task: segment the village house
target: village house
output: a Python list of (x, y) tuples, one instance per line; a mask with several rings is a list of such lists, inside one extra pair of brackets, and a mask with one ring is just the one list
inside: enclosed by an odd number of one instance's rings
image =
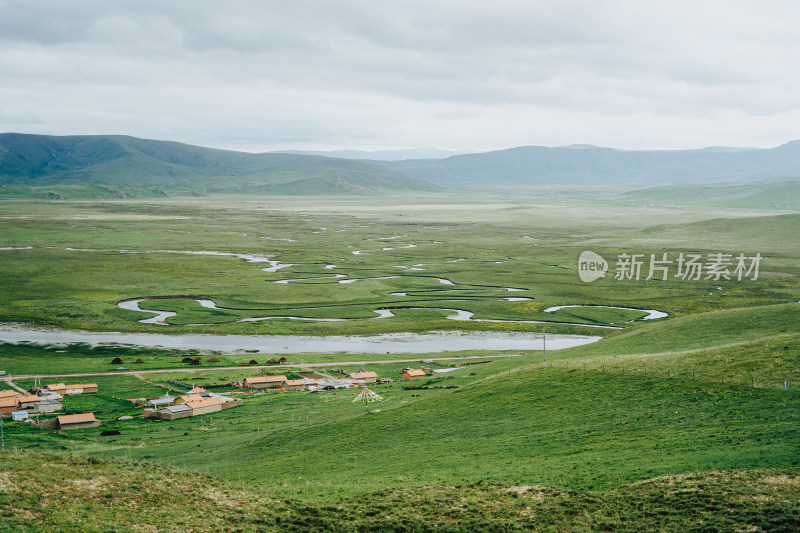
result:
[(100, 425), (100, 422), (95, 418), (94, 413), (80, 413), (82, 414), (61, 415), (57, 417), (57, 428), (61, 430), (76, 429), (95, 427)]
[[(188, 406), (192, 411), (192, 416), (196, 416), (214, 412), (221, 411), (223, 403), (219, 398), (201, 398), (198, 400), (193, 400), (187, 401), (184, 405)], [(196, 394), (191, 396), (197, 396)]]
[(370, 371), (359, 371), (361, 372), (348, 373), (347, 377), (351, 379), (366, 383), (375, 383), (377, 380), (377, 373)]
[(170, 406), (174, 404), (177, 398), (167, 395), (163, 397), (148, 400), (148, 404), (152, 407), (163, 407)]
[(408, 369), (402, 373), (402, 379), (406, 380), (410, 380), (421, 379), (426, 377), (426, 372), (421, 369)]
[(11, 413), (12, 421), (19, 421), (26, 420), (30, 417), (28, 412), (23, 410), (24, 411), (15, 411)]
[(41, 401), (40, 397), (36, 395), (21, 395), (16, 397), (18, 404), (20, 410), (24, 410), (29, 409), (35, 407), (36, 404)]
[(180, 405), (195, 401), (200, 401), (204, 399), (202, 395), (196, 394), (189, 394), (180, 396), (175, 400), (174, 405)]
[(158, 417), (165, 420), (175, 420), (192, 416), (192, 408), (185, 404), (175, 405), (162, 408), (158, 412)]
[(249, 377), (244, 379), (244, 387), (249, 388), (267, 388), (272, 389), (285, 388), (288, 378), (284, 375), (279, 375), (277, 376), (263, 376)]
[(154, 416), (166, 420), (174, 420), (211, 413), (234, 407), (243, 405), (242, 399), (216, 395), (204, 398), (198, 394), (191, 394), (179, 397), (178, 399), (181, 403), (174, 405), (161, 408), (156, 415), (150, 412), (149, 416)]
[(17, 410), (17, 401), (16, 397), (8, 397), (4, 398), (0, 398), (0, 416), (9, 416), (12, 412)]
[(317, 380), (316, 385), (309, 387), (309, 390), (328, 390), (345, 388), (349, 388), (357, 386), (353, 380), (347, 379), (325, 379), (323, 380)]
[(49, 400), (62, 401), (63, 397), (61, 394), (44, 389), (40, 389), (38, 395), (43, 400)]
[(243, 405), (243, 400), (240, 398), (234, 398), (227, 396), (220, 396), (216, 397), (222, 402), (222, 410)]
[(20, 393), (16, 391), (12, 390), (3, 390), (1, 391), (0, 392), (0, 398), (5, 398), (12, 397), (20, 395)]
[(62, 395), (66, 392), (67, 386), (63, 383), (58, 383), (56, 384), (49, 384), (42, 388), (40, 392), (43, 393), (48, 392), (57, 393)]
[(50, 384), (45, 387), (45, 390), (63, 395), (77, 395), (85, 393), (98, 393), (98, 384), (70, 384), (58, 383), (56, 384)]
[(30, 414), (36, 414), (47, 413), (57, 411), (62, 408), (61, 402), (53, 400), (44, 400), (40, 397), (36, 395), (27, 395), (18, 394), (0, 399), (0, 414), (6, 416), (12, 413), (12, 411), (26, 411)]
[(34, 413), (42, 414), (45, 413), (49, 413), (61, 410), (63, 406), (61, 402), (57, 400), (44, 399), (40, 401), (35, 403), (33, 409), (29, 412)]
[(283, 388), (290, 390), (305, 390), (309, 385), (313, 383), (313, 380), (299, 379), (301, 380), (286, 380)]

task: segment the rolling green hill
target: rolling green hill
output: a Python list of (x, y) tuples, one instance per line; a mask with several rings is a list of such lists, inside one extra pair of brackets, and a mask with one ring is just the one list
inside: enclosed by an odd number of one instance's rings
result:
[(145, 187), (165, 193), (202, 194), (210, 192), (249, 193), (256, 191), (274, 194), (314, 194), (319, 192), (366, 193), (381, 191), (428, 191), (438, 189), (431, 184), (408, 178), (397, 172), (363, 162), (315, 156), (284, 154), (255, 154), (198, 147), (174, 142), (149, 140), (125, 136), (48, 136), (7, 133), (0, 135), (0, 185), (43, 186), (89, 184), (101, 183)]
[(158, 192), (145, 187), (126, 185), (113, 185), (102, 183), (85, 183), (81, 184), (57, 184), (49, 186), (0, 185), (0, 199), (43, 199), (47, 200), (102, 199), (123, 199), (156, 198), (161, 196)]
[(623, 195), (623, 199), (662, 205), (697, 206), (714, 206), (767, 209), (785, 209), (800, 210), (800, 180), (758, 182), (745, 185), (711, 186), (674, 186), (653, 188), (629, 192)]
[(536, 146), (521, 147), (484, 153), (459, 155), (441, 159), (374, 162), (418, 179), (423, 179), (442, 186), (469, 186), (473, 187), (563, 185), (604, 186), (616, 185), (630, 188), (651, 187), (655, 184), (664, 185), (694, 183), (744, 182), (759, 179), (800, 175), (800, 141), (794, 141), (772, 149), (732, 150), (719, 149), (656, 151), (628, 151), (582, 145), (555, 148)]
[[(243, 193), (282, 194), (366, 194), (377, 191), (433, 191), (442, 186), (491, 188), (564, 185), (568, 186), (634, 188), (681, 184), (747, 182), (761, 179), (800, 175), (800, 140), (771, 149), (643, 151), (628, 151), (582, 145), (555, 148), (532, 146), (482, 153), (458, 155), (445, 158), (392, 161), (370, 161), (285, 153), (248, 153), (206, 148), (167, 141), (148, 140), (125, 136), (52, 136), (6, 133), (0, 135), (0, 185), (49, 186), (65, 184), (105, 183), (143, 187), (169, 194)], [(648, 201), (693, 200), (699, 205), (730, 205), (736, 207), (770, 207), (787, 203), (781, 194), (796, 195), (796, 185), (760, 185), (762, 192), (732, 189), (712, 191), (695, 190), (650, 192), (640, 198)], [(720, 199), (704, 198), (703, 192), (719, 193)]]

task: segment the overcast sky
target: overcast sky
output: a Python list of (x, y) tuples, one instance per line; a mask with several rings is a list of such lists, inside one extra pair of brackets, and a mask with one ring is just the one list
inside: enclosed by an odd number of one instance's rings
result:
[(516, 146), (584, 143), (621, 148), (698, 148), (713, 145), (772, 147), (800, 137), (800, 1), (579, 1), (299, 0), (169, 0), (0, 0), (0, 130), (44, 134), (123, 134), (250, 151), (285, 149), (378, 149), (424, 147), (485, 150)]

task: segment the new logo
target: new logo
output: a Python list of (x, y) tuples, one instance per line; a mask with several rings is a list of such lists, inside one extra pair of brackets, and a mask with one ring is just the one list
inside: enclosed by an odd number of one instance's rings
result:
[(591, 282), (605, 276), (608, 269), (608, 263), (599, 255), (590, 251), (585, 251), (580, 254), (578, 265), (580, 279), (585, 282)]

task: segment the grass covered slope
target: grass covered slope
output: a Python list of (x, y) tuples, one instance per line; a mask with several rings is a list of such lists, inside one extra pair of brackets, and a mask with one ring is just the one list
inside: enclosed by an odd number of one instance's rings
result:
[(675, 318), (670, 320), (641, 325), (635, 329), (616, 332), (597, 343), (573, 349), (568, 352), (571, 357), (631, 354), (648, 354), (671, 353), (689, 350), (706, 349), (722, 345), (730, 345), (773, 337), (800, 333), (800, 303), (784, 304), (714, 311)]
[(800, 210), (800, 180), (793, 180), (757, 182), (745, 185), (711, 186), (668, 186), (629, 192), (621, 196), (627, 200), (636, 200), (644, 202), (667, 205), (712, 206), (719, 206), (764, 209), (787, 209)]
[[(729, 314), (706, 313), (680, 320), (686, 332), (709, 329), (702, 348), (691, 345), (655, 356), (640, 356), (639, 346), (655, 345), (675, 334), (670, 321), (646, 327), (642, 336), (612, 338), (597, 345), (609, 348), (590, 355), (576, 348), (550, 354), (546, 365), (535, 352), (516, 362), (525, 368), (499, 367), (459, 389), (375, 405), (342, 421), (338, 415), (317, 418), (314, 424), (293, 421), (261, 436), (252, 426), (247, 440), (235, 432), (224, 446), (207, 441), (205, 446), (153, 443), (145, 449), (134, 445), (95, 452), (183, 465), (232, 479), (247, 481), (283, 496), (323, 501), (393, 486), (411, 486), (429, 483), (468, 484), (481, 480), (601, 490), (658, 476), (697, 471), (797, 466), (800, 461), (799, 427), (800, 332), (780, 333), (796, 326), (792, 316), (775, 313), (758, 329), (745, 331), (737, 343), (730, 344), (728, 330), (711, 319), (725, 317), (731, 329), (742, 326)], [(307, 401), (326, 401), (330, 412), (353, 410), (348, 398), (291, 394), (283, 399), (295, 405), (298, 414), (308, 414)], [(770, 313), (771, 308), (750, 310), (756, 315)], [(274, 408), (265, 408), (263, 418), (272, 417)], [(215, 425), (227, 423), (215, 417)]]
[(275, 499), (260, 491), (232, 485), (212, 477), (120, 461), (91, 460), (65, 455), (22, 453), (6, 453), (0, 467), (0, 531), (213, 531), (370, 531), (415, 532), (436, 531), (466, 532), (483, 531), (575, 531), (716, 530), (791, 531), (800, 526), (800, 502), (797, 497), (800, 475), (799, 469), (717, 472), (660, 478), (605, 491), (565, 490), (534, 486), (511, 486), (487, 483), (467, 485), (441, 485), (386, 490), (324, 505)]
[[(554, 366), (499, 377), (474, 387), (440, 394), (409, 406), (363, 416), (340, 428), (330, 424), (273, 436), (232, 450), (212, 450), (208, 460), (225, 463), (224, 470), (266, 487), (302, 497), (329, 498), (334, 494), (378, 489), (387, 485), (410, 485), (422, 483), (468, 483), (483, 479), (502, 482), (602, 489), (661, 475), (701, 470), (774, 467), (796, 464), (800, 458), (798, 447), (800, 414), (797, 408), (798, 392), (648, 375)], [(268, 471), (270, 475), (263, 478), (257, 471)]]
[(112, 185), (101, 183), (87, 183), (83, 184), (72, 184), (68, 185), (60, 184), (46, 186), (0, 185), (0, 200), (15, 200), (30, 199), (37, 200), (112, 199), (122, 200), (127, 199), (156, 198), (160, 196), (157, 192), (143, 187), (127, 185)]
[(236, 488), (202, 475), (165, 468), (157, 468), (118, 461), (109, 461), (64, 455), (5, 452), (0, 467), (0, 531), (121, 531), (141, 530), (148, 531), (180, 530), (189, 531), (230, 531), (232, 527), (248, 530), (275, 525), (276, 521), (291, 513), (286, 505), (244, 489)]
[(126, 136), (50, 136), (0, 133), (0, 184), (52, 186), (58, 184), (109, 183), (157, 188), (163, 192), (176, 193), (217, 191), (222, 192), (251, 192), (270, 185), (263, 192), (282, 194), (282, 189), (277, 185), (296, 184), (290, 192), (300, 194), (314, 194), (313, 187), (329, 183), (321, 192), (326, 193), (332, 190), (354, 193), (382, 190), (438, 190), (435, 186), (375, 165), (342, 159), (286, 154), (256, 154), (206, 148), (173, 142), (142, 139)]

